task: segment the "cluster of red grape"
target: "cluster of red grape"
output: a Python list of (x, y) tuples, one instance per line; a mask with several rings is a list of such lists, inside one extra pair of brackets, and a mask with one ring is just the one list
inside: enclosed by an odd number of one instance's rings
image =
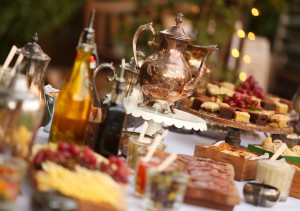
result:
[(104, 162), (101, 162), (100, 165), (100, 171), (105, 172), (111, 176), (115, 181), (126, 184), (128, 183), (128, 177), (130, 173), (130, 171), (127, 167), (126, 163), (125, 163), (124, 159), (120, 158), (116, 156), (110, 156), (108, 159), (109, 162), (108, 163)]
[(94, 170), (99, 170), (108, 174), (117, 182), (126, 183), (128, 182), (129, 171), (124, 160), (120, 158), (113, 156), (109, 158), (109, 162), (105, 163), (106, 162), (98, 162), (94, 152), (87, 146), (81, 147), (77, 145), (64, 142), (59, 142), (57, 147), (57, 151), (54, 151), (48, 148), (39, 150), (33, 159), (33, 163), (36, 169), (41, 169), (42, 163), (48, 160), (56, 163), (65, 167), (69, 169), (74, 170), (76, 165), (80, 165), (89, 169)]
[(228, 104), (232, 107), (236, 107), (244, 109), (257, 110), (262, 110), (262, 108), (260, 105), (259, 101), (253, 99), (253, 97), (246, 95), (244, 95), (238, 92), (234, 92), (233, 97), (226, 96), (228, 95), (223, 96), (223, 102)]
[(75, 165), (78, 164), (82, 166), (86, 167), (90, 169), (94, 169), (96, 168), (97, 160), (92, 150), (88, 147), (81, 147), (77, 145), (64, 142), (59, 142), (57, 147), (57, 151), (54, 151), (48, 148), (40, 150), (35, 156), (33, 162), (36, 168), (40, 169), (43, 162), (47, 160), (52, 161), (70, 169), (74, 169)]
[(235, 92), (236, 91), (243, 94), (248, 94), (250, 96), (255, 96), (261, 99), (263, 99), (265, 98), (265, 94), (263, 90), (260, 86), (259, 84), (251, 74), (244, 82), (242, 82), (240, 86), (236, 86), (235, 88)]

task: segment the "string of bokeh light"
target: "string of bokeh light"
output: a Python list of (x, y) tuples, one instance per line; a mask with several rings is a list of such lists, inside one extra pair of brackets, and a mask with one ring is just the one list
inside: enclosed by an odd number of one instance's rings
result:
[[(242, 29), (238, 29), (236, 32), (238, 37), (241, 39), (247, 38), (246, 37), (246, 32)], [(239, 58), (240, 57), (240, 53), (238, 49), (234, 48), (231, 51), (231, 56), (235, 58)], [(255, 7), (251, 8), (251, 14), (254, 16), (258, 16), (260, 15), (260, 11), (256, 8)], [(250, 64), (251, 62), (251, 57), (248, 55), (243, 55), (243, 62), (247, 64)], [(248, 32), (247, 37), (248, 39), (252, 41), (255, 40), (256, 37), (254, 33), (252, 32)], [(245, 72), (241, 72), (239, 77), (242, 81), (246, 76), (246, 74)]]

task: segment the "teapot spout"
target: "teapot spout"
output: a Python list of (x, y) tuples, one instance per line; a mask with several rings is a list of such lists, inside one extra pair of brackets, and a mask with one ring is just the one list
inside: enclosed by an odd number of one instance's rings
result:
[(207, 57), (215, 50), (218, 50), (217, 45), (201, 46), (190, 44), (189, 44), (186, 51), (186, 59), (188, 63), (192, 70), (192, 74), (193, 76), (191, 80), (185, 85), (186, 90), (190, 90), (196, 88), (200, 82), (204, 77), (205, 69), (205, 65)]

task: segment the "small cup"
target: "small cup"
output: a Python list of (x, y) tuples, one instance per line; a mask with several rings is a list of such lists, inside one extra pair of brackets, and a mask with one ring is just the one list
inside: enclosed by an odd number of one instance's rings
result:
[(156, 170), (156, 168), (149, 168), (147, 171), (147, 179), (146, 190), (144, 200), (144, 207), (146, 210), (167, 211), (173, 211), (178, 210), (183, 200), (183, 199), (188, 181), (188, 176), (184, 173), (177, 170), (170, 170), (161, 172)]
[[(136, 168), (139, 157), (144, 156), (147, 152), (148, 148), (152, 143), (154, 140), (155, 139), (151, 138), (144, 137), (142, 142), (139, 142), (138, 140), (138, 136), (130, 136), (127, 148), (127, 155), (126, 159), (127, 165), (128, 167), (135, 170)], [(158, 146), (157, 150), (160, 151), (164, 151), (166, 147), (166, 145), (162, 143)]]
[(25, 173), (27, 169), (27, 164), (23, 159), (11, 157), (10, 156), (0, 155), (0, 172), (1, 170), (0, 179), (0, 187), (1, 185), (0, 192), (1, 196), (0, 201), (0, 210), (13, 210), (16, 204), (17, 196), (19, 195), (21, 187), (21, 184), (25, 176)]
[(278, 200), (280, 195), (280, 191), (276, 187), (260, 183), (250, 182), (246, 182), (243, 188), (243, 192), (244, 196), (246, 202), (252, 204), (256, 206), (267, 207), (272, 207)]
[(146, 187), (146, 180), (147, 172), (148, 168), (158, 166), (164, 158), (165, 159), (168, 155), (169, 154), (162, 152), (158, 151), (154, 153), (154, 155), (150, 161), (146, 163), (142, 158), (143, 157), (140, 157), (137, 163), (134, 180), (135, 191), (135, 195), (140, 196), (140, 197), (144, 195)]
[(289, 193), (295, 172), (295, 167), (294, 167), (289, 164), (283, 159), (279, 160), (259, 160), (258, 163), (256, 175), (256, 179), (258, 182), (273, 186), (279, 189), (280, 193), (279, 201), (286, 201), (287, 198)]

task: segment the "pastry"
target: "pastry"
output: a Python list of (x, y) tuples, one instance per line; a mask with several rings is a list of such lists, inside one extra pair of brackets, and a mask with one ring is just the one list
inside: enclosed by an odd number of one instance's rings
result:
[(220, 104), (220, 109), (218, 113), (219, 117), (226, 119), (233, 119), (234, 115), (234, 109), (232, 108), (227, 104), (225, 104), (229, 106), (222, 105), (224, 104), (224, 102), (221, 106)]
[(199, 110), (200, 109), (202, 104), (205, 102), (210, 102), (212, 99), (206, 96), (202, 95), (197, 97), (192, 97), (190, 101), (190, 107), (195, 110)]
[(257, 125), (263, 126), (267, 125), (268, 120), (268, 116), (266, 114), (259, 112), (249, 112), (250, 116), (250, 122)]
[(260, 112), (267, 115), (269, 119), (270, 114), (271, 115), (274, 114), (274, 111), (269, 111), (264, 110), (260, 111)]
[(189, 108), (192, 108), (195, 97), (191, 97), (189, 100), (188, 105)]
[(234, 116), (234, 120), (240, 122), (249, 123), (250, 117), (250, 115), (246, 112), (239, 111), (235, 111)]
[(300, 155), (300, 145), (296, 145), (292, 147), (291, 150), (299, 155)]
[(205, 109), (205, 110), (213, 112), (221, 110), (220, 109), (220, 108), (218, 104), (213, 102), (205, 102), (201, 104), (201, 108)]
[(280, 145), (283, 143), (282, 140), (278, 139), (277, 139), (273, 140), (274, 145), (275, 144)]
[(288, 110), (288, 105), (283, 103), (278, 102), (274, 103), (276, 104), (276, 112), (283, 114), (287, 114)]
[(293, 102), (290, 100), (282, 98), (281, 97), (279, 102), (282, 103), (286, 104), (288, 107), (288, 112), (290, 112), (293, 108)]
[(280, 97), (279, 97), (275, 95), (269, 94), (268, 96), (270, 99), (271, 100), (274, 102), (279, 102), (280, 101)]
[(230, 97), (232, 97), (235, 92), (235, 91), (227, 87), (220, 87), (219, 89), (219, 93), (222, 95), (226, 95)]
[(270, 137), (266, 137), (262, 142), (262, 146), (266, 145), (270, 143), (272, 144), (273, 142), (272, 143), (272, 138)]
[(270, 124), (269, 122), (268, 124), (269, 126), (274, 127), (287, 127), (288, 117), (288, 116), (281, 114), (271, 114), (269, 117)]
[(276, 109), (276, 105), (273, 101), (269, 100), (262, 100), (260, 103), (261, 106), (264, 110), (273, 111)]
[(298, 157), (299, 155), (299, 154), (295, 152), (288, 148), (281, 154), (284, 156), (291, 156)]
[(232, 97), (235, 91), (233, 89), (226, 87), (222, 86), (220, 87), (217, 85), (209, 83), (207, 86), (207, 91), (210, 96), (224, 95), (228, 95), (228, 96)]
[(227, 82), (223, 82), (219, 83), (222, 84), (220, 85), (229, 89), (234, 90), (235, 89), (235, 85), (233, 83)]

